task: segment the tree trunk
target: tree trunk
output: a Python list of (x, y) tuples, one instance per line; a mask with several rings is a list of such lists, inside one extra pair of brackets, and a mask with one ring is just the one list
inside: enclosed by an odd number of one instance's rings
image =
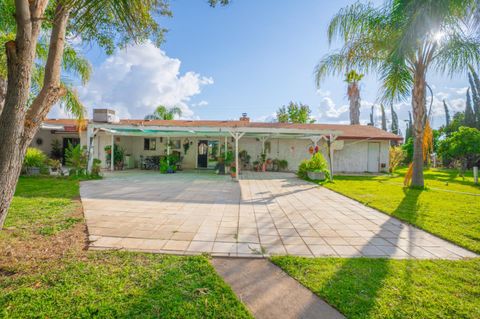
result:
[(17, 32), (15, 41), (11, 41), (6, 44), (8, 75), (6, 96), (3, 110), (0, 114), (0, 230), (2, 229), (13, 197), (25, 154), (26, 150), (37, 131), (39, 126), (53, 104), (57, 102), (64, 90), (60, 86), (61, 58), (63, 54), (66, 27), (68, 20), (68, 10), (64, 10), (61, 5), (57, 6), (52, 30), (43, 86), (39, 94), (27, 111), (27, 102), (29, 97), (32, 71), (37, 41), (41, 27), (41, 23), (48, 1), (40, 0), (31, 5), (29, 0), (16, 0), (16, 9)]
[(7, 86), (7, 82), (5, 78), (0, 77), (0, 114), (1, 116), (2, 112), (6, 96)]
[(348, 84), (348, 93), (350, 108), (349, 106), (350, 112), (350, 123), (351, 125), (360, 124), (359, 118), (360, 116), (360, 95), (358, 86), (357, 82), (353, 82)]
[(426, 88), (425, 71), (423, 67), (418, 65), (414, 77), (414, 84), (412, 94), (413, 125), (414, 141), (413, 166), (413, 170), (411, 186), (418, 187), (424, 187), (424, 183), (423, 168), (424, 164), (423, 143), (424, 128), (426, 123)]

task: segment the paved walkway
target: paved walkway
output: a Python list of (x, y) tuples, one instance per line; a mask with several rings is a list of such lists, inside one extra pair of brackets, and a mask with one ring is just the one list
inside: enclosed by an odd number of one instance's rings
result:
[(121, 249), (178, 254), (189, 254), (210, 253), (214, 256), (260, 257), (276, 254), (286, 254), (315, 257), (329, 256), (352, 257), (356, 256), (402, 258), (441, 258), (455, 259), (477, 256), (464, 249), (324, 188), (298, 179), (291, 173), (263, 173), (245, 172), (240, 183), (232, 181), (229, 176), (218, 176), (207, 172), (199, 173), (188, 172), (164, 175), (155, 172), (137, 171), (124, 171), (108, 175), (104, 180), (81, 182), (81, 195), (88, 227), (92, 249)]
[(215, 258), (211, 261), (216, 270), (232, 288), (242, 302), (248, 307), (255, 318), (260, 319), (288, 319), (292, 318), (317, 319), (341, 319), (345, 318), (342, 314), (318, 297), (279, 268), (265, 259), (231, 258)]

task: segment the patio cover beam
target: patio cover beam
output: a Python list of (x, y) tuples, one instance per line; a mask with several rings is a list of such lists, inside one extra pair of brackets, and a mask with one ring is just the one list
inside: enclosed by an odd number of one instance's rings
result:
[(197, 127), (183, 126), (149, 126), (125, 125), (106, 123), (90, 123), (96, 128), (111, 130), (131, 130), (140, 133), (144, 132), (147, 133), (165, 134), (170, 133), (189, 133), (192, 135), (199, 135), (213, 133), (220, 133), (228, 136), (229, 132), (235, 132), (257, 135), (273, 134), (284, 135), (293, 135), (292, 137), (298, 136), (321, 135), (327, 135), (332, 134), (337, 135), (341, 135), (341, 131), (331, 130), (313, 130), (309, 129), (287, 128), (259, 127), (245, 127), (201, 126)]

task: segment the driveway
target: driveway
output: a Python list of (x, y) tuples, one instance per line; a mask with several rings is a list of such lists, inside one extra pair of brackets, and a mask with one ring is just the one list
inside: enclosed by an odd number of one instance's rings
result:
[(183, 172), (175, 174), (163, 174), (147, 171), (123, 171), (108, 174), (103, 180), (81, 182), (81, 193), (92, 249), (119, 249), (178, 254), (192, 254), (209, 253), (216, 256), (258, 257), (281, 254), (315, 257), (329, 256), (352, 257), (356, 256), (402, 258), (437, 258), (455, 259), (477, 256), (464, 249), (329, 190), (301, 180), (289, 173), (266, 173), (244, 172), (240, 182), (235, 182), (228, 176), (220, 176), (207, 172)]

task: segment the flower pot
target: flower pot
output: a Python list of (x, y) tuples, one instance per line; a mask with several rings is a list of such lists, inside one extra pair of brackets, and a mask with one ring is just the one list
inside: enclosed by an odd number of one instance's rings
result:
[(27, 170), (27, 175), (39, 175), (40, 173), (40, 168), (38, 167), (28, 167)]
[(320, 172), (308, 171), (307, 174), (308, 178), (312, 180), (325, 180), (325, 174), (324, 172)]

